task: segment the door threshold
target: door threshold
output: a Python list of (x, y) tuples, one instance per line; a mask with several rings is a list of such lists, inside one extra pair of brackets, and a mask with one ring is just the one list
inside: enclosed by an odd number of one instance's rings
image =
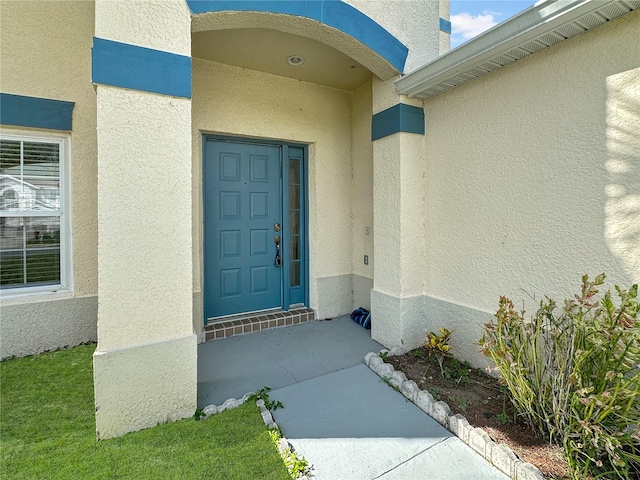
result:
[(284, 311), (279, 309), (274, 310), (248, 313), (227, 317), (215, 323), (211, 323), (205, 326), (205, 341), (223, 338), (255, 332), (259, 331), (304, 323), (316, 320), (316, 314), (314, 310), (302, 306), (298, 308), (294, 308), (288, 311)]
[(210, 326), (226, 322), (231, 322), (236, 320), (240, 320), (244, 318), (249, 318), (261, 316), (265, 316), (271, 314), (273, 314), (284, 311), (280, 308), (273, 308), (269, 309), (253, 311), (216, 317), (214, 317), (207, 319), (207, 326)]

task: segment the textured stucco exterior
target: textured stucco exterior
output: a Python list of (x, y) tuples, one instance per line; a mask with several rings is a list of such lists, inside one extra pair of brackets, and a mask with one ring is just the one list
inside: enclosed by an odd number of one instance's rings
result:
[[(455, 354), (479, 364), (483, 360), (470, 343), (480, 337), (480, 326), (496, 311), (499, 295), (507, 295), (535, 310), (536, 300), (548, 294), (560, 302), (578, 292), (581, 275), (607, 273), (610, 288), (615, 284), (627, 287), (640, 280), (638, 240), (640, 165), (638, 122), (640, 118), (640, 49), (637, 39), (640, 15), (637, 11), (425, 102), (426, 133), (424, 140), (425, 183), (421, 191), (425, 192), (423, 215), (410, 214), (415, 224), (422, 224), (420, 237), (424, 239), (423, 296), (424, 317), (411, 319), (402, 335), (403, 348), (412, 348), (423, 342), (425, 332), (443, 325), (453, 330), (452, 344)], [(376, 290), (402, 273), (393, 269), (375, 272)], [(407, 184), (390, 176), (388, 184), (400, 198)], [(390, 329), (379, 337), (386, 344), (396, 344), (399, 334)], [(384, 140), (375, 142), (374, 149), (394, 149)], [(384, 235), (377, 225), (376, 250)], [(402, 298), (402, 290), (386, 292)], [(388, 260), (377, 255), (377, 265)]]
[[(353, 244), (352, 267), (354, 275), (373, 280), (374, 262), (373, 198), (373, 146), (371, 140), (372, 94), (372, 85), (370, 81), (352, 93), (352, 149), (352, 174), (353, 182), (351, 190), (352, 246)], [(369, 296), (369, 292), (360, 292), (361, 286), (354, 283), (354, 297)], [(364, 264), (364, 255), (368, 255), (368, 265)], [(358, 307), (361, 302), (356, 302), (354, 308)]]
[[(91, 84), (90, 51), (94, 29), (94, 5), (92, 1), (74, 2), (70, 1), (40, 2), (2, 1), (0, 5), (0, 90), (5, 93), (75, 102), (73, 113), (73, 130), (70, 134), (71, 156), (71, 207), (67, 213), (71, 215), (72, 242), (70, 252), (72, 256), (71, 293), (14, 296), (3, 294), (0, 300), (0, 321), (2, 325), (0, 358), (25, 355), (96, 340), (97, 248), (96, 192), (97, 188), (96, 144), (96, 113), (95, 92)], [(9, 133), (15, 128), (4, 126), (4, 130)]]
[(189, 56), (191, 52), (190, 39), (190, 11), (185, 0), (149, 0), (121, 1), (97, 0), (95, 10), (96, 26), (95, 33), (96, 37), (168, 52)]
[[(439, 33), (439, 54), (442, 55), (450, 50), (451, 32), (448, 32), (440, 30)], [(450, 0), (439, 0), (439, 15), (442, 20), (450, 21)]]
[(440, 11), (439, 1), (407, 0), (344, 0), (349, 4), (365, 14), (382, 26), (410, 49), (405, 65), (404, 72), (409, 72), (418, 68), (439, 55), (440, 51), (439, 19)]
[(414, 329), (422, 320), (419, 298), (423, 291), (425, 233), (422, 222), (424, 179), (424, 166), (422, 154), (423, 136), (409, 133), (399, 133), (374, 141), (374, 227), (376, 232), (374, 282), (371, 300), (372, 311), (379, 321), (372, 321), (372, 338), (386, 345), (406, 347), (407, 329)]
[(352, 298), (336, 304), (334, 298), (322, 293), (335, 291), (344, 286), (344, 278), (350, 278), (352, 271), (351, 197), (352, 193), (352, 136), (351, 132), (352, 94), (348, 92), (193, 58), (193, 203), (200, 206), (194, 210), (194, 240), (200, 247), (194, 254), (194, 283), (197, 291), (201, 289), (202, 261), (202, 133), (209, 133), (295, 142), (309, 145), (309, 169), (310, 307), (318, 310), (318, 319), (349, 312), (352, 306)]
[(94, 384), (96, 415), (96, 431), (98, 439), (104, 439), (164, 423), (181, 419), (193, 415), (197, 399), (197, 357), (195, 353), (197, 346), (196, 335), (189, 335), (185, 337), (146, 345), (139, 345), (133, 348), (103, 352), (97, 351), (94, 355)]
[[(197, 396), (197, 336), (193, 333), (191, 138), (191, 99), (97, 84), (96, 89), (98, 143), (98, 278), (98, 345), (94, 357), (94, 384), (96, 403), (96, 426), (98, 438), (107, 438), (168, 421), (190, 416), (195, 409)], [(123, 28), (120, 9), (113, 9), (110, 1), (98, 0), (96, 6), (96, 36), (107, 35), (110, 40), (156, 49), (164, 48), (175, 53), (190, 52), (189, 13), (181, 2), (135, 2), (144, 15), (137, 18), (145, 25), (139, 29)]]
[(14, 356), (19, 357), (96, 341), (97, 296), (76, 297), (71, 294), (61, 295), (44, 295), (25, 303), (23, 298), (20, 302), (3, 302), (1, 307), (0, 326), (0, 359)]
[[(424, 188), (423, 135), (400, 132), (373, 141), (373, 221), (375, 234), (374, 253), (375, 260), (373, 288), (371, 292), (372, 338), (385, 345), (406, 348), (407, 331), (421, 330), (424, 259), (424, 232), (422, 222), (422, 211), (424, 207)], [(393, 81), (374, 78), (372, 84), (373, 91), (372, 110), (375, 115), (400, 103), (418, 106), (422, 103), (397, 94)]]
[[(609, 214), (612, 190), (621, 185), (627, 202), (637, 202), (640, 177), (637, 127), (627, 121), (638, 117), (638, 82), (619, 82), (632, 79), (640, 66), (640, 47), (637, 36), (640, 14), (636, 13), (584, 34), (425, 103), (427, 134), (425, 141), (427, 172), (426, 230), (430, 233), (426, 254), (429, 264), (425, 290), (434, 296), (461, 302), (491, 311), (500, 293), (520, 297), (526, 292), (537, 297), (546, 294), (565, 297), (574, 292), (582, 274), (606, 272), (611, 282), (626, 284), (640, 281), (637, 250), (613, 251), (608, 233), (614, 225), (639, 219)], [(616, 177), (613, 168), (624, 168), (624, 178)]]
[(191, 214), (190, 115), (190, 100), (99, 86), (97, 94), (99, 127), (98, 141), (99, 155), (99, 263), (100, 297), (98, 331), (100, 350), (111, 350), (140, 343), (157, 342), (191, 332), (191, 232), (189, 219)]

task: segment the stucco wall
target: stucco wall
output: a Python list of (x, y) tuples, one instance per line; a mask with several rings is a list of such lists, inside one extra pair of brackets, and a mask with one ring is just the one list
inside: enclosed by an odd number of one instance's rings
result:
[[(372, 96), (372, 82), (368, 82), (353, 92), (352, 97), (352, 173), (353, 181), (351, 192), (352, 242), (353, 247), (352, 266), (354, 277), (353, 285), (354, 301), (353, 309), (362, 306), (370, 309), (370, 292), (373, 282), (374, 261), (373, 196), (373, 148), (371, 140)], [(368, 255), (368, 265), (364, 264), (364, 255)]]
[(195, 334), (167, 341), (140, 345), (134, 348), (103, 352), (97, 350), (93, 357), (94, 365), (94, 385), (96, 412), (96, 435), (98, 440), (118, 436), (126, 433), (193, 416), (196, 407), (197, 389), (197, 340)]
[(194, 283), (196, 291), (201, 290), (202, 254), (202, 201), (201, 197), (202, 171), (202, 132), (254, 138), (274, 139), (309, 144), (310, 306), (318, 311), (319, 318), (331, 317), (351, 310), (352, 296), (342, 302), (337, 302), (322, 292), (334, 292), (336, 285), (344, 286), (344, 275), (352, 276), (351, 205), (352, 186), (351, 145), (351, 93), (344, 91), (193, 58), (193, 106), (192, 111), (193, 141), (193, 184), (194, 220), (194, 242), (201, 247), (194, 252)]
[[(496, 310), (499, 295), (508, 295), (519, 303), (525, 299), (531, 311), (536, 303), (529, 297), (550, 295), (560, 302), (578, 291), (581, 275), (607, 273), (609, 285), (627, 286), (640, 281), (640, 85), (640, 51), (637, 34), (640, 29), (640, 12), (636, 12), (541, 52), (426, 102), (425, 106), (426, 200), (425, 209), (426, 267), (424, 271), (427, 330), (446, 324), (453, 329), (454, 354), (476, 353), (470, 343), (479, 337), (480, 327)], [(443, 302), (462, 313), (445, 319), (432, 304)], [(470, 309), (476, 314), (463, 314)]]
[[(445, 32), (441, 30), (439, 33), (439, 54), (441, 55), (445, 53), (450, 50), (451, 32)], [(445, 20), (450, 21), (450, 0), (439, 0), (439, 17)]]
[[(191, 98), (98, 84), (97, 93), (99, 301), (98, 306), (98, 346), (94, 355), (94, 385), (96, 409), (96, 429), (99, 440), (191, 415), (195, 408), (197, 397), (197, 338), (192, 329), (193, 316), (191, 194)], [(96, 35), (111, 40), (174, 53), (190, 53), (189, 12), (183, 0), (120, 2), (116, 8), (111, 0), (96, 0)], [(113, 69), (124, 68), (114, 61)], [(149, 81), (161, 82), (151, 74)]]
[[(71, 140), (71, 191), (72, 205), (70, 212), (72, 218), (73, 294), (28, 296), (2, 301), (2, 340), (1, 357), (39, 353), (44, 350), (96, 340), (97, 248), (96, 193), (97, 186), (95, 93), (91, 84), (90, 52), (94, 27), (94, 4), (90, 1), (27, 2), (23, 1), (1, 1), (0, 6), (0, 91), (8, 93), (75, 102)], [(45, 306), (44, 300), (52, 301), (53, 315)], [(28, 338), (22, 338), (26, 331), (32, 332)], [(77, 332), (73, 335), (65, 335), (72, 330)]]
[(44, 295), (36, 298), (32, 296), (28, 303), (22, 302), (12, 304), (8, 302), (2, 302), (0, 318), (0, 359), (14, 356), (19, 357), (76, 345), (96, 340), (97, 296), (89, 296), (79, 297), (69, 294), (65, 295)]
[(404, 73), (414, 70), (437, 57), (440, 51), (439, 19), (440, 15), (440, 1), (410, 0), (343, 0), (374, 20), (392, 34), (408, 48), (409, 52), (405, 66)]
[(138, 0), (134, 1), (97, 1), (95, 10), (96, 22), (95, 36), (101, 38), (141, 46), (148, 48), (190, 56), (190, 22), (183, 20), (190, 17), (190, 11), (185, 0)]
[(191, 211), (190, 120), (190, 100), (98, 85), (99, 209), (99, 269), (100, 289), (98, 333), (98, 347), (101, 352), (180, 337), (192, 332), (191, 247), (191, 227), (189, 221)]
[(386, 346), (408, 348), (422, 335), (422, 302), (424, 270), (425, 236), (423, 220), (424, 204), (424, 186), (423, 135), (401, 132), (376, 140), (373, 145), (374, 155), (374, 226), (376, 233), (374, 287), (371, 298), (372, 308), (372, 338)]

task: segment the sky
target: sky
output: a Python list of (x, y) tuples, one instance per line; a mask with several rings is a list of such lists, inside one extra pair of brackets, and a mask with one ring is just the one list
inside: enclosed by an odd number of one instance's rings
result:
[(520, 0), (450, 0), (450, 10), (452, 26), (451, 45), (452, 49), (476, 36), (480, 33), (524, 10), (537, 2), (533, 0), (526, 1)]

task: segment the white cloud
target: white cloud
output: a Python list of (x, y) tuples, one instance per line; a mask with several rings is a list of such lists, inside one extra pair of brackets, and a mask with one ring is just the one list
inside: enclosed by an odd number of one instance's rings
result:
[(466, 12), (462, 12), (451, 16), (452, 30), (452, 34), (461, 36), (465, 40), (470, 39), (496, 25), (498, 22), (495, 17), (497, 15), (501, 15), (497, 12), (485, 12), (482, 14), (473, 15)]

